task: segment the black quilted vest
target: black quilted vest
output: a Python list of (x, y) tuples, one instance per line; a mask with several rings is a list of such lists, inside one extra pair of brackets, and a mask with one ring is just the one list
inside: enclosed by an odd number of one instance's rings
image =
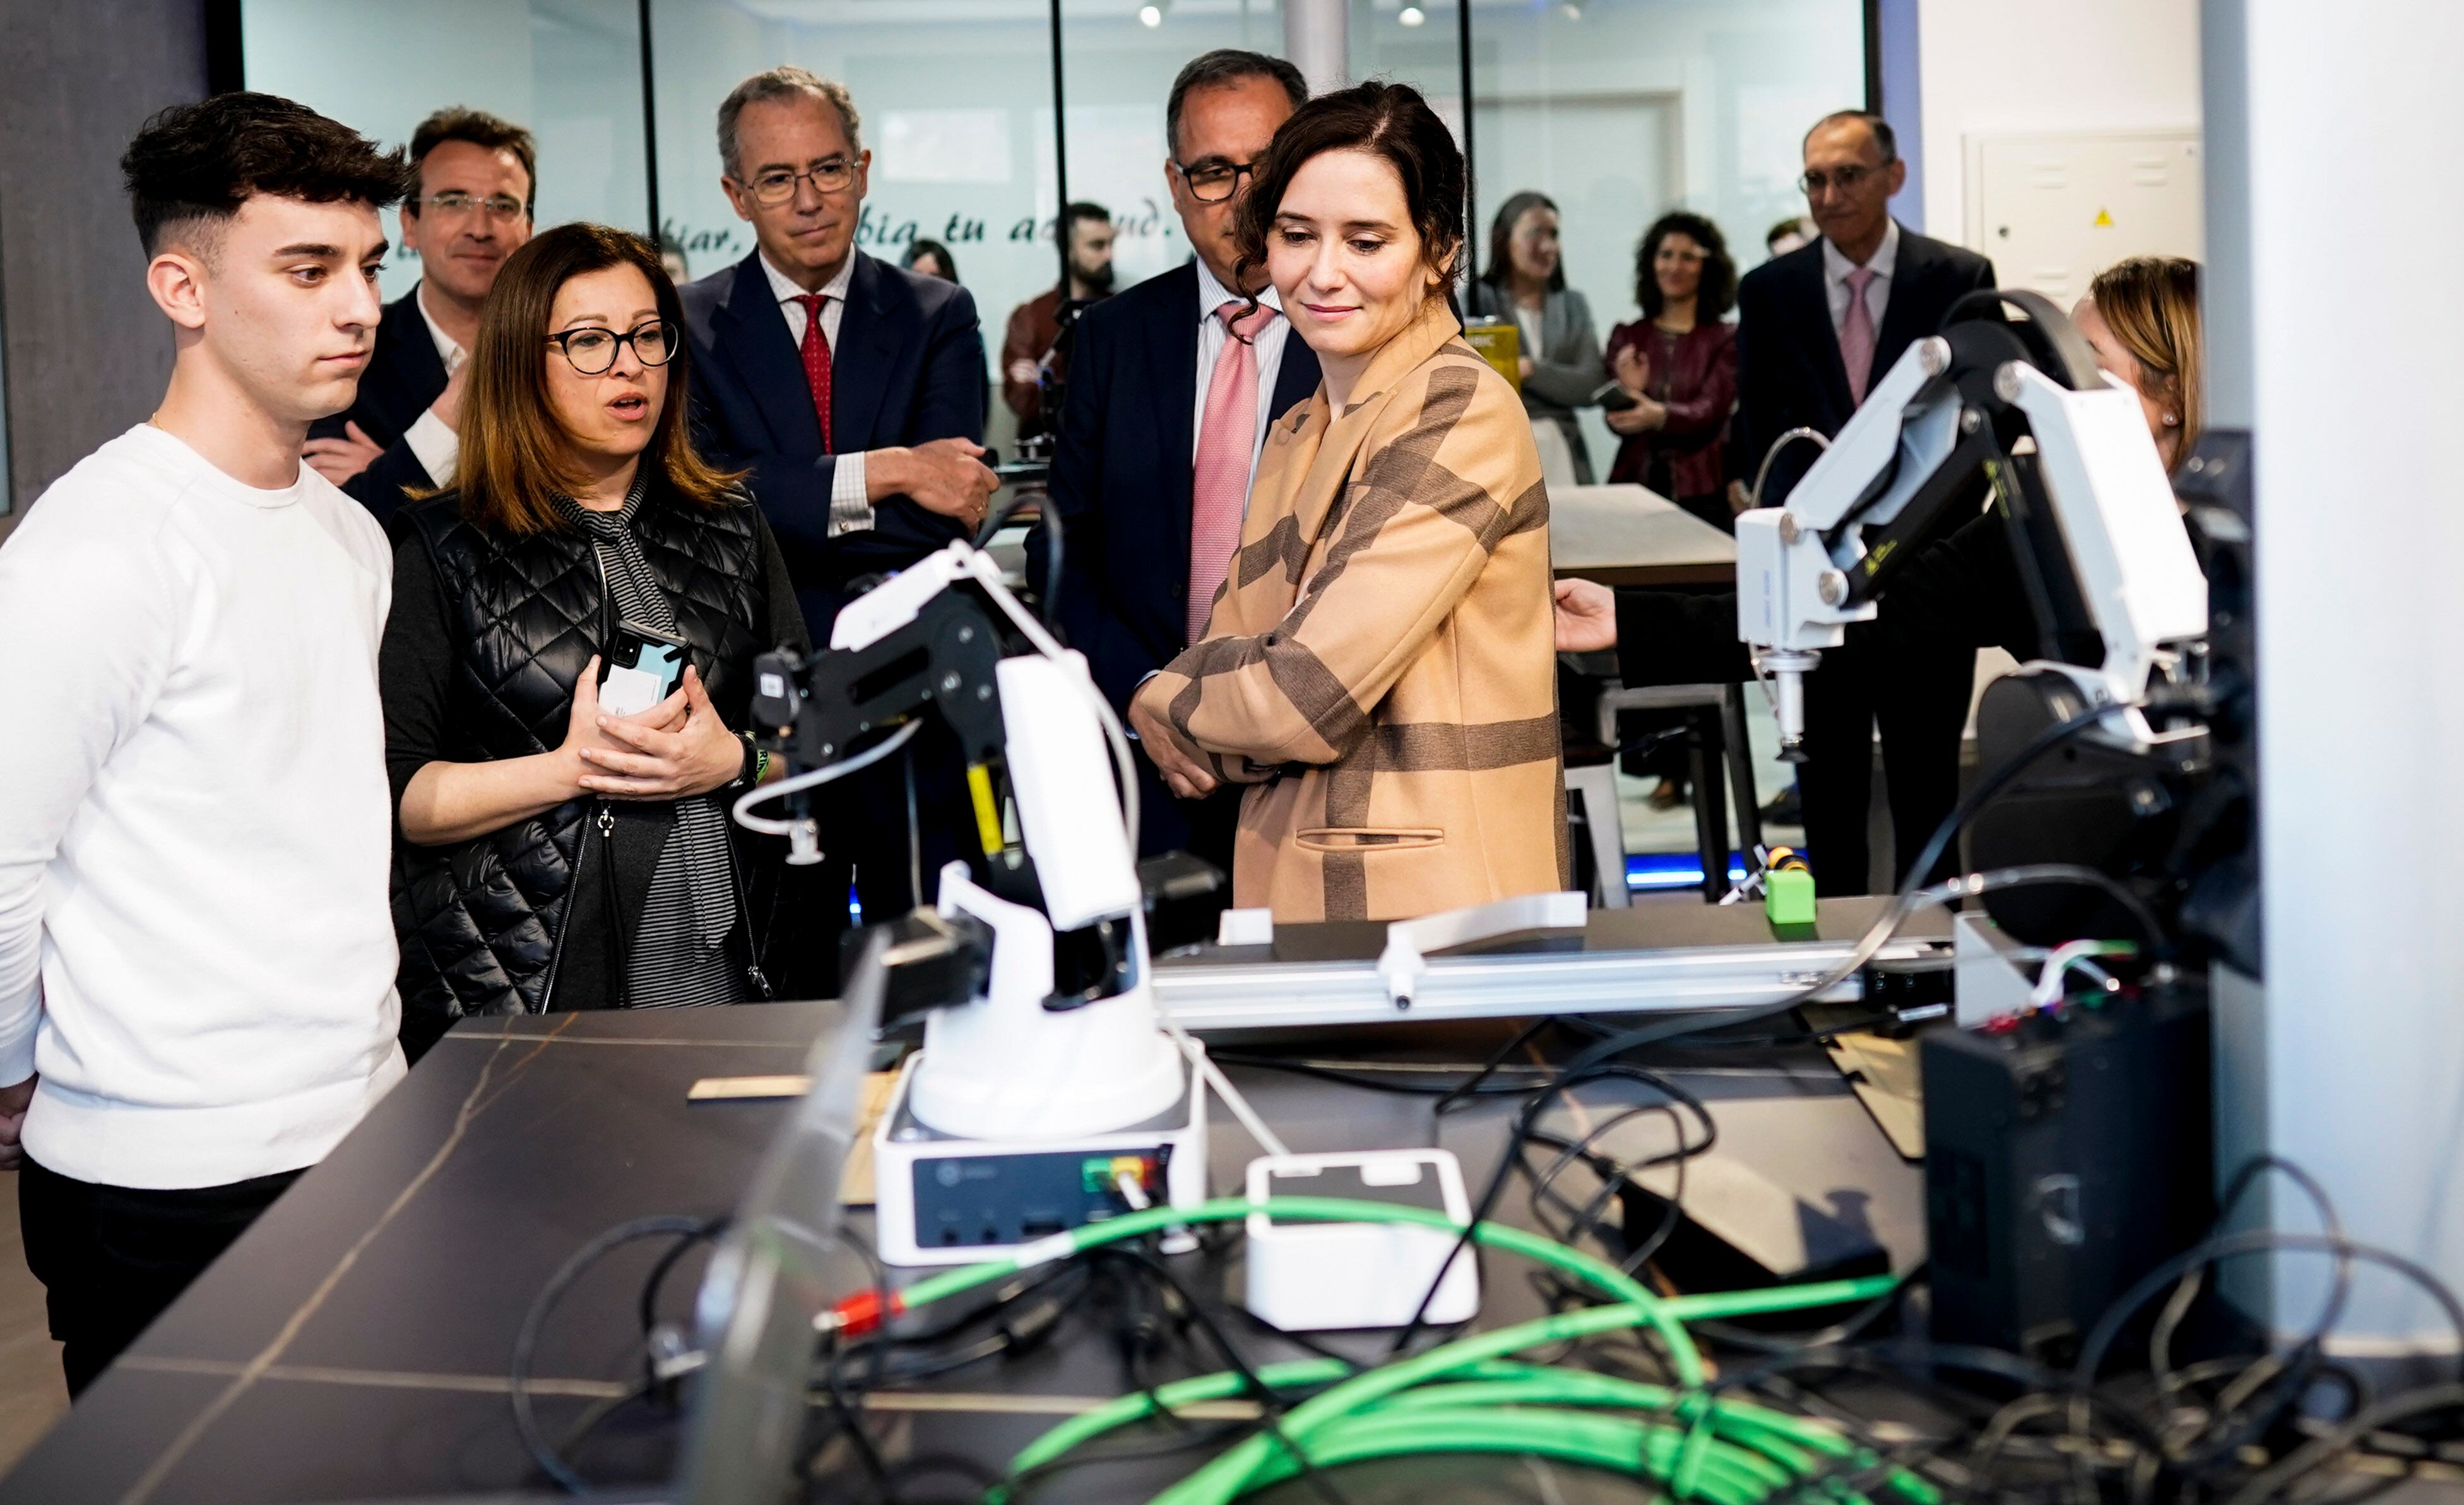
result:
[[(399, 981), (407, 1031), (437, 1032), (457, 1017), (605, 1007), (625, 964), (611, 909), (630, 935), (673, 813), (668, 804), (581, 799), (451, 848), (420, 848), (397, 841), (392, 903), (402, 956)], [(403, 522), (432, 555), (452, 623), (455, 656), (446, 713), (445, 761), (477, 762), (544, 753), (562, 742), (573, 689), (590, 655), (601, 653), (615, 625), (595, 554), (585, 537), (568, 529), (517, 539), (464, 522), (451, 493), (406, 510)], [(652, 573), (673, 601), (677, 625), (719, 717), (732, 727), (745, 724), (753, 656), (766, 650), (769, 607), (755, 507), (693, 508), (654, 485), (636, 519), (636, 537)]]

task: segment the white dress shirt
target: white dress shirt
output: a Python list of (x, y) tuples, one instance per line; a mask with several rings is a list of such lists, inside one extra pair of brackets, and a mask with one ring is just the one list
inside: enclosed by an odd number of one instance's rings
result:
[[(432, 408), (424, 410), (406, 432), (403, 438), (436, 487), (451, 486), (458, 461), (459, 441), (457, 432), (437, 416)], [(415, 290), (413, 299), (450, 380), (468, 359), (467, 351), (438, 322), (428, 305), (424, 278)]]
[[(876, 520), (869, 497), (864, 453), (840, 453), (834, 464), (829, 536), (871, 529)], [(851, 250), (833, 277), (817, 292), (825, 300), (821, 307), (822, 334), (829, 348), (834, 377), (846, 299), (855, 263), (855, 253)], [(801, 348), (806, 331), (807, 316), (805, 306), (798, 300), (806, 291), (774, 266), (763, 253), (759, 258), (787, 326), (791, 342)]]
[[(1194, 462), (1203, 424), (1206, 399), (1217, 359), (1231, 337), (1218, 312), (1225, 301), (1245, 301), (1218, 280), (1202, 258), (1194, 258), (1198, 276), (1198, 316), (1200, 321), (1195, 380), (1192, 458)], [(1279, 295), (1270, 284), (1261, 292), (1260, 302), (1278, 314), (1252, 337), (1257, 371), (1256, 429), (1251, 449), (1250, 470), (1251, 477), (1269, 425), (1275, 417), (1272, 401), (1284, 348), (1290, 333), (1289, 320), (1282, 315)]]
[[(1882, 326), (1894, 276), (1902, 231), (1895, 220), (1889, 220), (1881, 244), (1864, 266), (1876, 274), (1865, 289), (1865, 300), (1878, 339)], [(1845, 278), (1858, 268), (1826, 236), (1821, 240), (1824, 281), (1836, 335), (1843, 326), (1849, 310), (1849, 291)]]

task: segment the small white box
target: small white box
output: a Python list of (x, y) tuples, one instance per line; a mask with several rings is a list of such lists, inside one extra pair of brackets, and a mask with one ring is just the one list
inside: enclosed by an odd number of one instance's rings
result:
[[(1248, 1214), (1245, 1306), (1262, 1320), (1290, 1332), (1399, 1327), (1409, 1323), (1459, 1237), (1454, 1231), (1411, 1224), (1280, 1222), (1262, 1209)], [(1469, 1222), (1470, 1210), (1457, 1157), (1442, 1149), (1396, 1149), (1259, 1158), (1246, 1168), (1246, 1197), (1264, 1209), (1278, 1195), (1394, 1203), (1441, 1212), (1459, 1226)], [(1480, 1308), (1479, 1277), (1473, 1250), (1467, 1247), (1447, 1267), (1422, 1320), (1438, 1327), (1468, 1321)]]

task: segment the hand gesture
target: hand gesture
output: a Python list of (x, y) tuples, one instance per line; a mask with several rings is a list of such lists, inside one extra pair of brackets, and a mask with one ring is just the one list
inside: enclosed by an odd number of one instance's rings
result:
[(1660, 426), (1655, 419), (1665, 414), (1663, 409), (1646, 398), (1631, 407), (1603, 412), (1603, 421), (1611, 431), (1621, 435), (1632, 435), (1649, 432)]
[(742, 772), (745, 743), (726, 727), (706, 696), (696, 669), (687, 667), (679, 692), (687, 713), (683, 724), (671, 732), (650, 723), (670, 707), (666, 700), (638, 719), (597, 714), (594, 728), (604, 741), (576, 749), (588, 770), (578, 780), (581, 787), (620, 800), (668, 800), (703, 794), (732, 783)]
[(1617, 648), (1618, 642), (1614, 591), (1588, 580), (1567, 579), (1554, 583), (1555, 650), (1564, 653), (1587, 653)]
[(460, 406), (468, 387), (468, 376), (472, 364), (467, 358), (451, 375), (444, 390), (430, 406), (430, 410), (450, 429), (458, 432)]
[(39, 1077), (30, 1076), (21, 1082), (0, 1089), (0, 1170), (16, 1170), (24, 1163), (21, 1142), (22, 1126)]
[(1612, 357), (1611, 373), (1620, 385), (1639, 396), (1644, 394), (1649, 387), (1650, 367), (1647, 356), (1639, 345), (1620, 345)]
[(1218, 782), (1207, 765), (1185, 750), (1179, 734), (1165, 717), (1151, 680), (1132, 701), (1129, 717), (1131, 727), (1169, 790), (1185, 800), (1203, 797), (1218, 787)]
[(302, 446), (302, 458), (309, 466), (333, 484), (341, 486), (363, 472), (384, 453), (383, 447), (375, 443), (356, 422), (345, 422), (346, 437), (310, 439)]
[(983, 522), (991, 496), (1000, 484), (997, 476), (979, 458), (985, 452), (981, 446), (961, 438), (942, 438), (904, 450), (896, 488), (931, 512), (957, 520), (972, 531)]

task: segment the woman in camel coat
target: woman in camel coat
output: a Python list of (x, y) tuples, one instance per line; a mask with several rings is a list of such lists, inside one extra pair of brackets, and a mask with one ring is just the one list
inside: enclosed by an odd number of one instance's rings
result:
[(1401, 918), (1564, 886), (1562, 763), (1555, 702), (1547, 499), (1529, 423), (1513, 389), (1463, 343), (1445, 296), (1462, 245), (1462, 160), (1442, 123), (1410, 87), (1372, 83), (1312, 100), (1279, 131), (1241, 211), (1243, 257), (1265, 265), (1297, 334), (1318, 354), (1326, 379), (1309, 403), (1273, 424), (1260, 460), (1244, 524), (1205, 635), (1138, 691), (1131, 719), (1169, 786), (1192, 796), (1223, 782), (1248, 784), (1235, 847), (1235, 900), (1289, 920)]

